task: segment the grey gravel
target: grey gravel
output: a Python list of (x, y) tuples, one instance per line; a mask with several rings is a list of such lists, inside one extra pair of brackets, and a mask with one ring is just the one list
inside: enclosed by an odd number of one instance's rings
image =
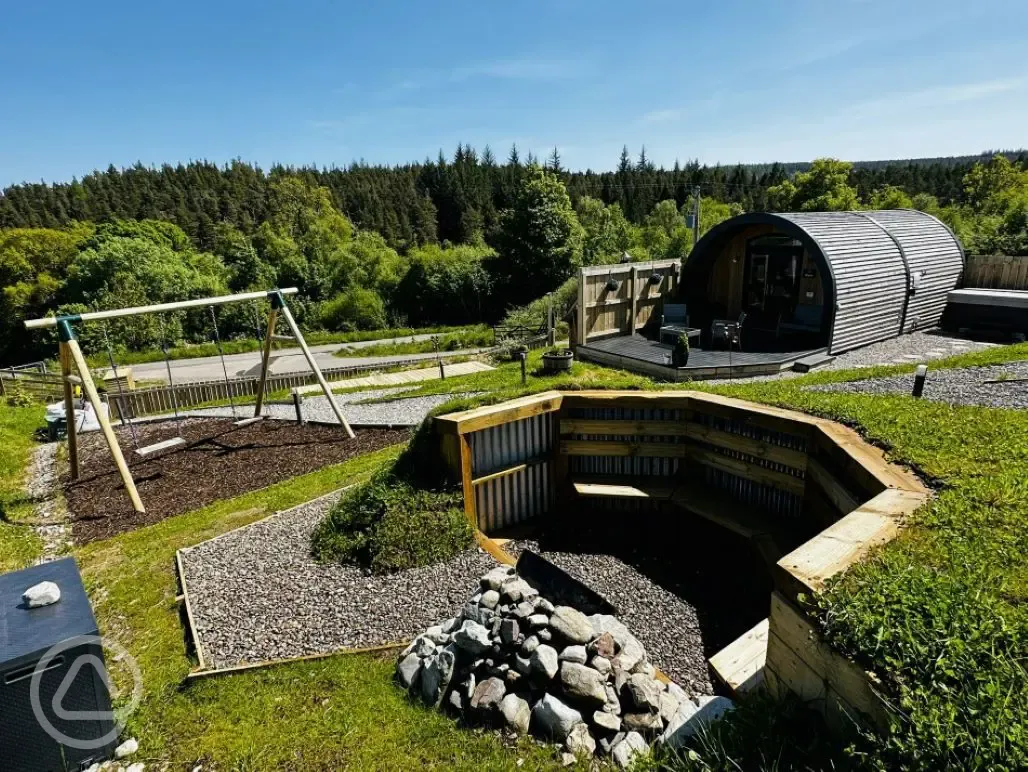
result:
[(537, 542), (529, 540), (509, 542), (504, 548), (517, 556), (525, 548), (538, 553), (609, 600), (619, 610), (618, 619), (625, 624), (642, 644), (650, 660), (667, 675), (696, 695), (714, 693), (708, 670), (699, 620), (695, 609), (679, 597), (661, 587), (633, 567), (609, 555), (541, 551)]
[[(347, 421), (353, 424), (379, 424), (397, 426), (414, 426), (419, 424), (431, 410), (455, 398), (462, 398), (473, 394), (449, 394), (397, 399), (388, 402), (369, 404), (357, 404), (364, 401), (400, 394), (410, 388), (390, 388), (335, 395), (335, 399)], [(307, 395), (303, 402), (303, 413), (306, 420), (330, 423), (338, 423), (326, 397)], [(295, 420), (295, 409), (292, 404), (273, 403), (265, 406), (264, 414), (271, 417), (291, 420)], [(190, 415), (233, 416), (231, 405), (189, 411)], [(238, 407), (236, 414), (240, 417), (252, 415), (252, 406)]]
[[(832, 362), (817, 368), (815, 372), (833, 371), (882, 365), (916, 364), (994, 347), (999, 344), (974, 340), (946, 334), (939, 331), (919, 331), (872, 344), (838, 355)], [(805, 375), (789, 370), (778, 374), (734, 379), (749, 382), (779, 380), (795, 378)], [(710, 384), (728, 383), (730, 379), (711, 379), (703, 382)]]
[[(922, 398), (957, 405), (972, 405), (1016, 409), (1028, 409), (1028, 381), (1013, 379), (1028, 379), (1028, 361), (1017, 361), (1001, 365), (951, 369), (929, 370)], [(811, 387), (809, 390), (874, 394), (911, 394), (914, 383), (914, 374), (907, 374), (899, 376), (871, 379)], [(999, 381), (992, 384), (986, 381)]]
[(385, 576), (371, 575), (358, 567), (318, 563), (310, 556), (310, 538), (313, 530), (342, 493), (336, 492), (182, 551), (183, 565), (197, 635), (209, 664), (218, 667), (407, 641), (439, 620), (455, 616), (478, 586), (480, 576), (498, 563), (479, 548), (469, 549), (449, 561)]
[(60, 471), (58, 467), (57, 452), (60, 443), (53, 442), (37, 446), (33, 451), (26, 477), (25, 492), (34, 509), (34, 521), (32, 526), (42, 542), (42, 548), (37, 563), (50, 562), (62, 556), (73, 544), (67, 510), (59, 479)]

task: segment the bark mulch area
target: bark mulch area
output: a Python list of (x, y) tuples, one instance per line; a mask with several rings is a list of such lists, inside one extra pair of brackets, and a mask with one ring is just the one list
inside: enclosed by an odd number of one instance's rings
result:
[(131, 431), (126, 427), (117, 427), (117, 435), (146, 511), (143, 515), (134, 511), (100, 432), (80, 436), (80, 479), (72, 483), (64, 476), (65, 494), (75, 543), (82, 544), (109, 537), (226, 499), (410, 439), (410, 430), (356, 429), (356, 439), (349, 439), (341, 428), (268, 420), (242, 427), (233, 426), (232, 419), (189, 419), (136, 424), (136, 442), (142, 446), (181, 436), (187, 443), (144, 459), (134, 453)]

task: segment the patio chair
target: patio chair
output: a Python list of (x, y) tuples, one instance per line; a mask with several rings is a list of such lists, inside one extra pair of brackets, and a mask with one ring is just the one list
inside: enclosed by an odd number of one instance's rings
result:
[(664, 303), (659, 331), (658, 342), (663, 343), (666, 335), (671, 335), (673, 340), (682, 334), (690, 332), (689, 318), (686, 304), (678, 304)]
[(733, 346), (737, 347), (739, 351), (742, 351), (741, 340), (741, 334), (747, 314), (744, 312), (739, 315), (738, 320), (715, 319), (711, 326), (711, 339), (712, 347), (721, 344), (730, 350)]

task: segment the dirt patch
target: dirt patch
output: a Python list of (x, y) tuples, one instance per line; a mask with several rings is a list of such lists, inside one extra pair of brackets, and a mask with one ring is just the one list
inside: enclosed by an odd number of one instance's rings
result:
[(132, 508), (107, 447), (99, 433), (82, 436), (80, 444), (81, 474), (79, 481), (70, 484), (65, 471), (65, 495), (72, 522), (72, 535), (77, 545), (103, 539), (269, 485), (410, 439), (410, 430), (360, 429), (352, 440), (339, 428), (268, 420), (242, 427), (233, 426), (232, 419), (189, 419), (136, 425), (136, 444), (142, 446), (181, 436), (186, 444), (145, 459), (134, 453), (132, 434), (126, 426), (117, 428), (118, 437), (147, 512), (137, 514)]

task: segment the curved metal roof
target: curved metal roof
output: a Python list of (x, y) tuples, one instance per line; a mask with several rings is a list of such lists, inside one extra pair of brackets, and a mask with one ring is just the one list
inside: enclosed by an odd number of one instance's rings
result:
[(898, 335), (905, 331), (937, 325), (945, 305), (947, 292), (955, 288), (963, 267), (963, 252), (953, 233), (934, 217), (911, 209), (843, 212), (757, 213), (740, 215), (718, 225), (702, 238), (685, 263), (685, 272), (700, 269), (714, 260), (724, 244), (739, 228), (764, 223), (801, 240), (828, 280), (825, 284), (825, 304), (834, 308), (829, 348), (834, 354)]

